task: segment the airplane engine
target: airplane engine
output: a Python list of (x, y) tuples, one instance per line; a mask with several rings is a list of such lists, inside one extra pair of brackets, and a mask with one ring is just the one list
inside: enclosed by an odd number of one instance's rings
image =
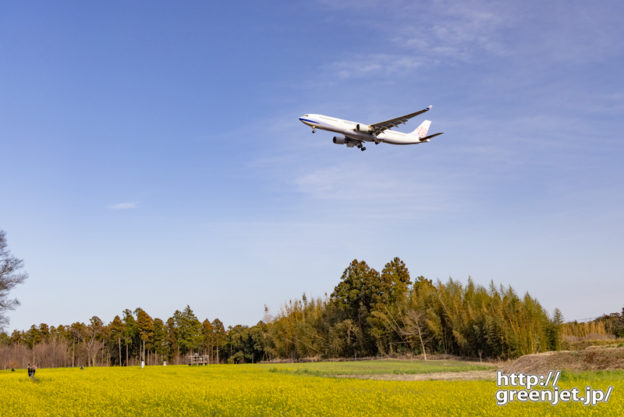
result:
[(333, 137), (333, 143), (341, 145), (345, 145), (350, 148), (356, 146), (361, 147), (361, 141), (351, 139), (344, 136), (335, 136), (337, 137)]
[(361, 124), (356, 124), (356, 128), (355, 130), (359, 132), (364, 132), (368, 133), (372, 131), (371, 127), (369, 125)]

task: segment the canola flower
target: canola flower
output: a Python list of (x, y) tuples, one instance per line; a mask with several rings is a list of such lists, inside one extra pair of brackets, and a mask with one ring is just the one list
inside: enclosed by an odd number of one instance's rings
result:
[[(366, 415), (399, 416), (525, 416), (529, 415), (562, 416), (624, 416), (624, 374), (585, 374), (562, 381), (559, 385), (583, 388), (586, 384), (596, 388), (615, 387), (610, 402), (592, 407), (571, 403), (554, 406), (541, 403), (515, 403), (497, 407), (495, 399), (496, 384), (491, 381), (386, 381), (331, 377), (291, 372), (293, 365), (251, 365), (214, 365), (202, 367), (175, 366), (159, 367), (98, 368), (72, 369), (38, 369), (36, 382), (29, 380), (25, 371), (14, 372), (0, 371), (0, 416), (361, 416)], [(305, 365), (298, 364), (295, 368), (304, 369)]]

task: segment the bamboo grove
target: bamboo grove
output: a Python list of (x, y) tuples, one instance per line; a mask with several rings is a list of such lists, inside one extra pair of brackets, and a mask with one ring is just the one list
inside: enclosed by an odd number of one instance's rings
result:
[(265, 319), (253, 326), (237, 325), (226, 328), (219, 319), (200, 321), (189, 306), (165, 320), (153, 318), (141, 308), (124, 311), (107, 324), (94, 315), (88, 323), (76, 323), (54, 327), (43, 323), (24, 331), (14, 331), (10, 334), (0, 333), (0, 368), (18, 367), (32, 361), (41, 366), (135, 365), (144, 360), (147, 364), (184, 363), (186, 355), (197, 353), (209, 356), (211, 363), (238, 363), (268, 360), (314, 358), (352, 358), (391, 355), (422, 355), (442, 353), (477, 358), (513, 358), (525, 354), (560, 349), (563, 317), (557, 309), (551, 318), (542, 306), (528, 294), (520, 298), (511, 287), (496, 287), (492, 282), (486, 289), (469, 279), (465, 285), (455, 280), (433, 282), (422, 276), (412, 279), (403, 261), (395, 257), (379, 272), (363, 261), (353, 260), (344, 271), (332, 294), (310, 299), (304, 294), (301, 298), (289, 301), (272, 317), (265, 308)]

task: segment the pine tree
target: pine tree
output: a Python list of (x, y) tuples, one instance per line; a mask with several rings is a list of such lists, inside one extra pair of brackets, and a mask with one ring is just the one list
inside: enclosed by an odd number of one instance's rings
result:
[(177, 343), (180, 347), (180, 352), (183, 354), (189, 353), (199, 349), (202, 343), (202, 327), (201, 323), (197, 318), (188, 304), (182, 312), (178, 311), (175, 312), (173, 317), (178, 333)]
[(139, 338), (141, 342), (141, 361), (146, 361), (146, 346), (148, 341), (151, 341), (152, 337), (153, 337), (154, 327), (153, 319), (141, 308), (137, 308), (135, 311), (136, 317), (136, 322)]
[(123, 336), (125, 348), (125, 365), (128, 366), (129, 364), (129, 355), (134, 352), (137, 343), (136, 342), (138, 338), (138, 333), (137, 324), (131, 310), (125, 309), (123, 313), (124, 331)]
[(216, 362), (220, 364), (220, 360), (221, 356), (220, 353), (226, 342), (226, 338), (227, 336), (226, 331), (222, 322), (216, 317), (212, 322), (213, 329), (214, 333), (214, 346), (216, 354)]
[(155, 352), (159, 356), (161, 360), (165, 360), (169, 359), (170, 352), (170, 348), (167, 342), (167, 328), (164, 322), (159, 318), (155, 318), (153, 321), (153, 348)]
[(350, 328), (351, 324), (357, 325), (358, 329), (353, 333), (357, 342), (357, 349), (352, 353), (356, 355), (365, 356), (377, 354), (375, 343), (370, 334), (370, 324), (367, 319), (376, 304), (381, 303), (384, 292), (379, 272), (368, 266), (365, 262), (354, 259), (341, 275), (341, 281), (335, 288), (330, 298), (342, 317), (341, 321), (350, 325), (343, 324), (343, 328)]
[(118, 315), (116, 315), (113, 320), (109, 325), (109, 329), (111, 336), (114, 340), (114, 344), (116, 345), (118, 352), (118, 363), (120, 367), (122, 364), (122, 349), (121, 345), (124, 334), (124, 324)]

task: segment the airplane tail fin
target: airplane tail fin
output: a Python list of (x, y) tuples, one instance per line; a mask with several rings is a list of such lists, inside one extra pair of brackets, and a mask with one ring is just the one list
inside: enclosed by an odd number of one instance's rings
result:
[(425, 138), (427, 135), (428, 130), (431, 124), (431, 120), (424, 120), (412, 133), (411, 131), (410, 135), (416, 136), (420, 139)]

